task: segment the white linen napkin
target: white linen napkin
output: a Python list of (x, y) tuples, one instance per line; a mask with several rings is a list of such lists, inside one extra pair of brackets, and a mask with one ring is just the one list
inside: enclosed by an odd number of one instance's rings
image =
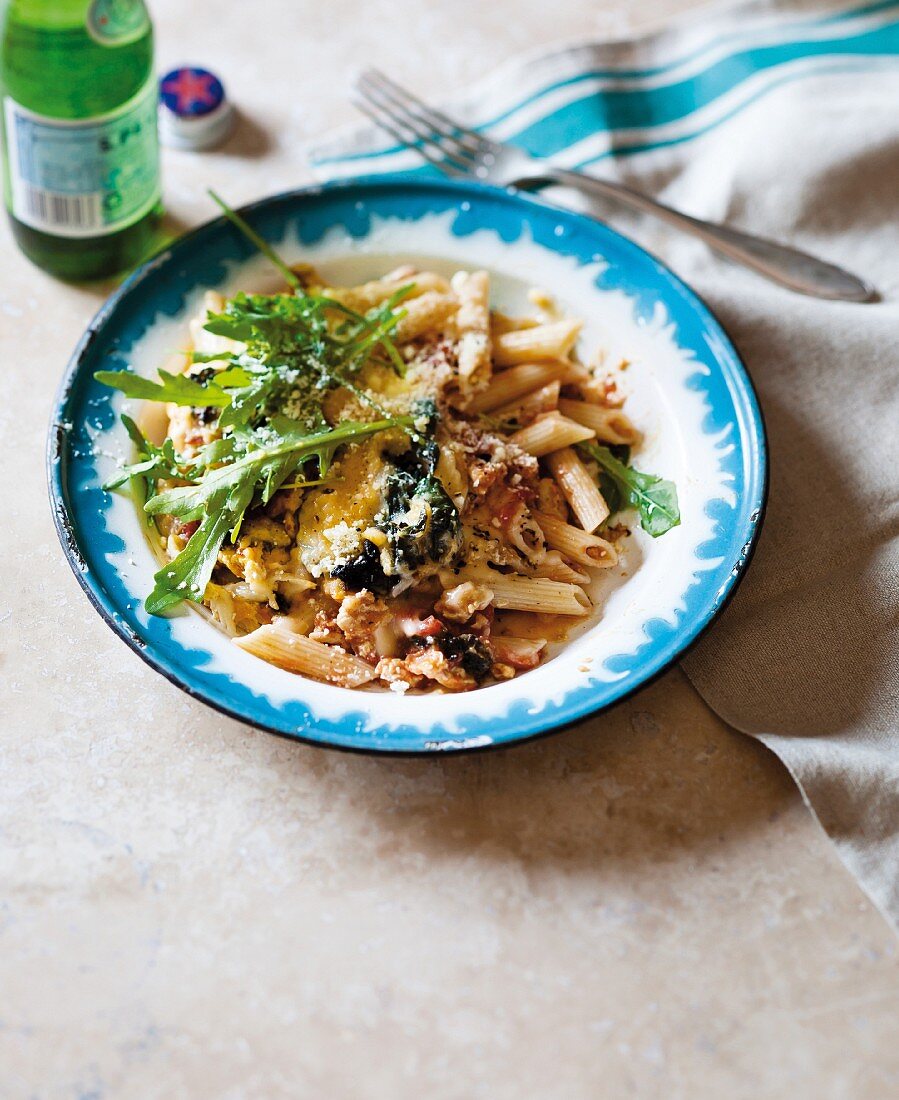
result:
[[(771, 492), (764, 532), (749, 575), (719, 622), (682, 664), (708, 704), (736, 729), (761, 739), (782, 759), (848, 868), (888, 919), (899, 924), (899, 376), (899, 2), (857, 4), (769, 0), (740, 6), (636, 40), (568, 48), (507, 65), (448, 107), (463, 120), (542, 155), (629, 183), (687, 212), (776, 238), (842, 264), (877, 285), (882, 301), (864, 305), (822, 302), (787, 292), (714, 257), (699, 243), (646, 219), (633, 219), (610, 205), (598, 213), (661, 256), (706, 299), (738, 346), (757, 385), (771, 442)], [(384, 135), (369, 128), (342, 135), (311, 152), (318, 175), (331, 178), (382, 171), (428, 171), (413, 152), (390, 149)], [(572, 194), (555, 189), (552, 199), (585, 208)]]

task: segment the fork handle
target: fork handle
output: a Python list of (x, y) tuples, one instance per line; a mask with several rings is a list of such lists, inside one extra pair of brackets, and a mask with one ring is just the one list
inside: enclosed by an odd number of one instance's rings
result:
[(877, 295), (873, 287), (839, 267), (782, 244), (690, 216), (665, 205), (623, 185), (549, 164), (539, 177), (516, 180), (516, 186), (528, 188), (539, 182), (573, 187), (585, 194), (614, 200), (638, 210), (652, 215), (702, 240), (712, 249), (781, 285), (801, 293), (824, 299), (866, 302), (876, 299)]

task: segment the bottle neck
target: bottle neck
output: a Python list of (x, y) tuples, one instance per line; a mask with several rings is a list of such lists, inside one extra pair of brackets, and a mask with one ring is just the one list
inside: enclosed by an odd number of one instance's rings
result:
[(101, 39), (108, 36), (111, 42), (117, 38), (139, 34), (144, 27), (149, 26), (149, 18), (144, 0), (7, 0), (4, 16), (39, 29), (50, 30), (63, 30), (91, 24), (97, 37)]
[(78, 119), (108, 114), (133, 98), (153, 75), (153, 34), (147, 11), (141, 0), (9, 0), (3, 10), (2, 32), (0, 36), (0, 81), (4, 93), (25, 108), (47, 117)]
[(8, 0), (6, 7), (5, 16), (35, 27), (50, 29), (60, 29), (84, 25), (90, 0)]

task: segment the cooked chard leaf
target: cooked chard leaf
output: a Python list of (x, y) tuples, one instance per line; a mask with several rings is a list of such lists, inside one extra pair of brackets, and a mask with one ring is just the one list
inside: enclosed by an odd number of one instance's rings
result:
[(387, 536), (397, 566), (412, 570), (427, 562), (442, 562), (447, 560), (457, 548), (461, 526), (458, 510), (435, 472), (439, 456), (437, 444), (430, 439), (416, 445), (395, 460), (395, 469), (388, 475), (385, 510), (376, 522)]
[(182, 551), (155, 575), (155, 587), (145, 605), (150, 613), (158, 614), (184, 600), (201, 602), (221, 547), (228, 536), (235, 538), (247, 509), (255, 498), (266, 504), (278, 489), (311, 460), (316, 460), (318, 478), (326, 476), (338, 447), (390, 428), (410, 428), (411, 416), (370, 423), (343, 422), (333, 429), (304, 435), (302, 424), (276, 417), (264, 431), (270, 441), (264, 444), (262, 430), (253, 439), (254, 445), (239, 457), (222, 465), (207, 468), (201, 479), (194, 484), (178, 486), (161, 492), (147, 501), (145, 508), (149, 515), (171, 515), (185, 523), (199, 520), (200, 524)]
[(493, 665), (493, 657), (490, 649), (483, 640), (471, 633), (454, 634), (447, 632), (434, 638), (434, 644), (449, 660), (458, 660), (462, 668), (478, 682), (484, 680), (491, 672)]
[[(392, 562), (389, 572), (385, 572), (380, 549), (366, 538), (355, 557), (333, 569), (332, 574), (352, 589), (366, 588), (378, 594), (388, 594), (400, 587), (412, 571), (427, 563), (442, 563), (448, 561), (458, 549), (461, 527), (460, 513), (435, 472), (439, 457), (438, 445), (410, 427), (409, 434), (413, 444), (405, 452), (390, 459), (393, 467), (387, 475), (383, 505), (375, 519), (375, 524), (386, 536)], [(419, 426), (423, 417), (414, 413), (407, 419)]]
[(676, 487), (673, 482), (634, 469), (617, 458), (608, 447), (590, 443), (578, 444), (584, 454), (596, 462), (600, 470), (600, 486), (611, 484), (615, 491), (609, 490), (613, 499), (606, 498), (612, 513), (629, 504), (637, 511), (642, 528), (655, 539), (681, 523)]
[(121, 391), (126, 397), (159, 402), (168, 402), (181, 406), (204, 407), (226, 407), (232, 399), (217, 383), (209, 381), (204, 383), (189, 375), (173, 374), (161, 369), (158, 372), (160, 379), (158, 383), (141, 377), (129, 371), (97, 371), (93, 377), (101, 383)]
[(364, 539), (359, 553), (353, 558), (334, 567), (331, 573), (333, 577), (342, 581), (349, 588), (357, 591), (364, 588), (379, 595), (387, 595), (397, 583), (397, 577), (386, 574), (382, 562), (379, 548), (368, 539)]

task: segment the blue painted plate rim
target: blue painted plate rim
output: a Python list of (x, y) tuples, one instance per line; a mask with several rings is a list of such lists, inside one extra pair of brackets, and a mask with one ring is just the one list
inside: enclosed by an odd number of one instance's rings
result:
[[(770, 478), (767, 431), (764, 416), (751, 373), (720, 321), (699, 294), (649, 251), (600, 220), (548, 204), (533, 195), (467, 180), (406, 178), (399, 174), (371, 175), (304, 186), (270, 195), (239, 207), (242, 216), (252, 218), (254, 212), (282, 204), (297, 205), (332, 194), (359, 192), (359, 201), (385, 191), (451, 192), (462, 201), (478, 201), (481, 197), (497, 198), (583, 228), (611, 239), (621, 251), (645, 264), (701, 319), (703, 326), (715, 333), (732, 359), (732, 379), (740, 383), (751, 435), (744, 432), (740, 442), (751, 445), (751, 480), (757, 490), (749, 505), (751, 519), (740, 556), (711, 606), (694, 620), (686, 636), (667, 659), (608, 701), (591, 705), (589, 700), (561, 719), (550, 715), (542, 727), (482, 744), (452, 744), (453, 755), (493, 751), (527, 743), (567, 729), (624, 702), (665, 674), (702, 638), (729, 603), (746, 574), (756, 550), (766, 516)], [(446, 742), (426, 744), (423, 730), (421, 747), (392, 747), (387, 743), (350, 744), (280, 728), (257, 720), (185, 681), (116, 615), (114, 601), (87, 569), (78, 542), (77, 519), (70, 515), (65, 496), (64, 411), (92, 343), (124, 300), (152, 271), (173, 263), (201, 234), (229, 225), (225, 216), (217, 216), (192, 229), (157, 252), (132, 272), (98, 309), (73, 351), (54, 398), (46, 449), (48, 490), (55, 529), (66, 559), (88, 600), (109, 628), (148, 665), (188, 695), (228, 717), (286, 739), (325, 749), (379, 756), (414, 757), (437, 754)]]

